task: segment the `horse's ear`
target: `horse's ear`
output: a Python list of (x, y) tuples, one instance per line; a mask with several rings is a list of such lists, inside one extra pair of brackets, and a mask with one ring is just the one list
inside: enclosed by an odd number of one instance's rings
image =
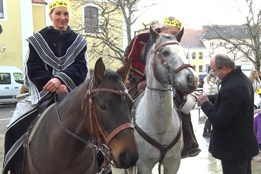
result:
[(154, 44), (159, 36), (159, 33), (156, 31), (150, 26), (150, 34), (153, 42)]
[(100, 58), (96, 61), (95, 65), (94, 74), (95, 81), (99, 83), (101, 81), (102, 81), (103, 78), (105, 74), (106, 68), (105, 70), (105, 66), (102, 60), (102, 58)]
[(128, 61), (127, 63), (116, 71), (118, 75), (119, 74), (122, 78), (122, 80), (125, 84), (127, 82), (129, 73), (131, 68), (131, 61)]
[(184, 33), (184, 26), (181, 31), (180, 31), (176, 37), (177, 41), (180, 42)]

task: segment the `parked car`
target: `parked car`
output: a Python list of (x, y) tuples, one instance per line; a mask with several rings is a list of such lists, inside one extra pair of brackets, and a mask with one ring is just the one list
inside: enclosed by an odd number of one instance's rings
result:
[(0, 66), (0, 104), (9, 104), (18, 102), (16, 96), (21, 93), (20, 92), (22, 86), (24, 82), (24, 75), (22, 71), (18, 68), (13, 66)]

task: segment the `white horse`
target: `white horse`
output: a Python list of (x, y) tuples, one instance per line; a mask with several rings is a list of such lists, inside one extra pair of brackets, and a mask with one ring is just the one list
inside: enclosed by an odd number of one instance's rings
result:
[(144, 95), (139, 98), (134, 108), (135, 115), (134, 120), (135, 126), (135, 134), (139, 147), (139, 158), (135, 169), (131, 169), (127, 172), (131, 173), (146, 174), (151, 173), (154, 166), (159, 162), (159, 173), (161, 173), (160, 169), (162, 165), (164, 169), (164, 174), (175, 174), (179, 169), (183, 144), (182, 129), (181, 120), (175, 108), (173, 100), (173, 94), (177, 90), (187, 94), (193, 92), (197, 87), (198, 77), (192, 67), (187, 63), (187, 54), (184, 48), (179, 43), (181, 36), (175, 36), (159, 34), (152, 29), (150, 29), (151, 37), (154, 44), (148, 49), (148, 53), (146, 57), (146, 76), (147, 86), (144, 92)]

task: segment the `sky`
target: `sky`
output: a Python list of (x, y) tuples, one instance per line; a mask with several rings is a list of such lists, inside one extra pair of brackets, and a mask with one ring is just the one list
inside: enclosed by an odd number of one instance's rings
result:
[[(140, 23), (146, 21), (158, 20), (161, 21), (167, 16), (174, 16), (183, 21), (184, 24), (188, 26), (197, 27), (204, 25), (211, 24), (240, 24), (245, 23), (245, 17), (247, 13), (247, 8), (245, 0), (142, 0), (139, 6), (142, 10), (139, 11), (140, 15), (141, 15), (137, 23)], [(256, 8), (261, 10), (261, 0), (253, 0), (257, 3)], [(143, 7), (152, 3), (156, 3), (158, 4), (153, 6), (144, 8)]]

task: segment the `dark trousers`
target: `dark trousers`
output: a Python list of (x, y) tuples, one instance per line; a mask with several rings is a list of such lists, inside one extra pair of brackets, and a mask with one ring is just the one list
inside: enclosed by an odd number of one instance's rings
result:
[(247, 160), (241, 161), (231, 160), (233, 161), (221, 161), (222, 166), (223, 174), (252, 174), (251, 167), (251, 159)]
[(211, 123), (209, 119), (207, 118), (206, 122), (205, 120), (205, 124), (204, 128), (209, 132), (211, 132), (212, 128), (211, 130)]

